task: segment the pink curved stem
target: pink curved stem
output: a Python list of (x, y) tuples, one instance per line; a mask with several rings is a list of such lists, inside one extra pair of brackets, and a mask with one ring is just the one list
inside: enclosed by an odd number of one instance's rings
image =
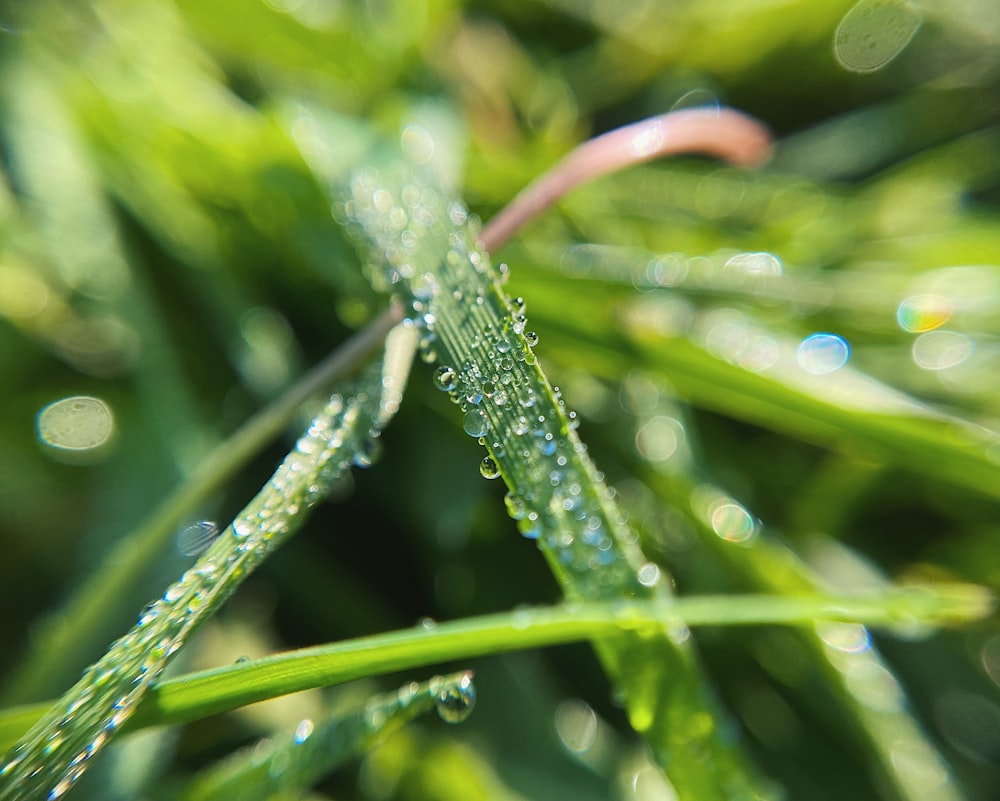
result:
[(576, 185), (623, 168), (667, 155), (686, 153), (697, 153), (715, 156), (738, 166), (756, 166), (766, 161), (771, 151), (771, 136), (763, 125), (749, 116), (731, 109), (704, 108), (681, 110), (660, 115), (614, 130), (585, 142), (523, 190), (485, 226), (480, 238), (488, 252), (501, 247), (523, 225), (538, 215)]

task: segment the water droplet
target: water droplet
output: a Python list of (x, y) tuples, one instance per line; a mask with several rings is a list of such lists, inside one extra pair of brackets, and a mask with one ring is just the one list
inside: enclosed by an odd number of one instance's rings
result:
[(513, 520), (518, 521), (523, 519), (527, 513), (527, 508), (524, 499), (516, 493), (508, 492), (504, 499), (506, 509), (509, 515)]
[(521, 520), (518, 525), (520, 532), (524, 538), (531, 540), (538, 540), (542, 532), (538, 514), (534, 512), (529, 512), (526, 517)]
[(903, 0), (860, 0), (842, 18), (836, 30), (834, 40), (834, 54), (844, 68), (851, 71), (863, 73), (876, 71), (897, 57), (911, 40), (922, 24), (922, 16), (912, 4)]
[(465, 674), (456, 682), (447, 683), (438, 690), (435, 700), (435, 707), (441, 719), (448, 723), (458, 723), (467, 719), (473, 710), (476, 702), (476, 691), (471, 672)]
[(737, 543), (747, 542), (753, 538), (757, 531), (755, 522), (747, 510), (733, 501), (729, 501), (716, 504), (710, 515), (710, 524), (718, 536), (727, 541)]
[(380, 440), (376, 438), (368, 438), (362, 442), (358, 450), (353, 457), (353, 464), (358, 467), (365, 468), (372, 466), (380, 457), (382, 452), (382, 445)]
[(850, 348), (847, 342), (843, 337), (829, 333), (816, 333), (806, 338), (799, 346), (797, 352), (797, 359), (799, 366), (810, 373), (821, 375), (833, 372), (845, 365), (850, 355)]
[(506, 391), (502, 389), (497, 389), (494, 393), (492, 399), (495, 405), (500, 406), (504, 406), (508, 401), (508, 395)]
[(176, 540), (176, 546), (179, 553), (184, 556), (194, 556), (204, 551), (217, 539), (219, 532), (217, 525), (210, 521), (200, 521), (186, 527), (178, 533)]
[(555, 727), (560, 740), (567, 749), (575, 753), (584, 754), (593, 746), (597, 738), (598, 726), (596, 715), (591, 707), (582, 701), (571, 700), (560, 703), (556, 710), (555, 717)]
[(537, 333), (533, 331), (529, 331), (524, 333), (524, 337), (526, 342), (529, 347), (535, 347), (539, 340)]
[(909, 297), (901, 302), (897, 310), (897, 321), (903, 330), (914, 333), (924, 333), (938, 328), (951, 318), (953, 311), (953, 305), (949, 299), (939, 295), (929, 294), (922, 294)]
[(652, 587), (659, 583), (661, 574), (658, 566), (653, 563), (646, 563), (639, 568), (637, 575), (638, 580), (641, 585), (648, 587)]
[(306, 718), (299, 722), (294, 732), (293, 739), (296, 745), (299, 745), (306, 741), (312, 734), (314, 730), (314, 724), (310, 719)]
[(974, 351), (974, 342), (967, 336), (957, 332), (945, 330), (939, 330), (920, 335), (914, 342), (912, 350), (913, 359), (921, 367), (928, 370), (945, 370), (956, 366), (966, 361)]
[(458, 374), (452, 367), (442, 365), (435, 371), (433, 379), (435, 387), (440, 390), (450, 392), (456, 389), (459, 381)]
[(40, 441), (53, 450), (81, 454), (99, 449), (111, 440), (114, 430), (114, 421), (109, 405), (99, 398), (87, 396), (73, 396), (49, 404), (38, 413), (36, 427)]
[(509, 353), (512, 348), (512, 344), (507, 338), (501, 338), (496, 344), (496, 348), (499, 353), (504, 354)]
[(476, 408), (466, 413), (463, 422), (463, 430), (470, 436), (478, 438), (485, 435), (489, 429), (489, 422), (484, 413), (480, 409)]
[(495, 460), (492, 457), (488, 456), (481, 461), (479, 469), (482, 476), (488, 479), (497, 479), (500, 475), (500, 469)]
[(518, 296), (511, 300), (511, 310), (513, 315), (524, 315), (526, 311), (526, 303), (523, 297)]

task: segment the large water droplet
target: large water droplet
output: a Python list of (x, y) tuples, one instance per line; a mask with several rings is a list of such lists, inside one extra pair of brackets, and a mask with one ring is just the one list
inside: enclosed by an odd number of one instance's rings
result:
[(489, 429), (489, 423), (484, 413), (479, 408), (475, 408), (466, 413), (463, 422), (463, 430), (470, 436), (478, 438), (485, 435)]
[(204, 551), (218, 538), (219, 530), (215, 523), (210, 521), (199, 521), (186, 527), (177, 534), (176, 546), (179, 553), (184, 556), (194, 556)]
[(435, 372), (433, 378), (435, 387), (440, 390), (450, 392), (457, 388), (459, 379), (458, 374), (451, 366), (439, 366)]
[(487, 456), (480, 462), (480, 472), (483, 477), (489, 479), (497, 479), (500, 475), (500, 469), (493, 457)]
[(524, 333), (525, 340), (529, 347), (534, 347), (538, 344), (539, 338), (536, 332), (532, 331), (529, 331)]
[(830, 373), (842, 367), (848, 361), (850, 354), (850, 348), (846, 340), (839, 335), (828, 333), (816, 333), (803, 340), (797, 351), (797, 360), (800, 366), (808, 372), (818, 375)]
[(457, 682), (450, 682), (441, 687), (436, 694), (435, 707), (441, 719), (448, 723), (458, 723), (467, 719), (473, 710), (476, 702), (476, 691), (471, 672), (463, 674)]
[(55, 402), (43, 408), (37, 416), (37, 430), (40, 441), (55, 451), (78, 454), (96, 451), (111, 440), (114, 430), (114, 421), (109, 405), (99, 398), (87, 396), (73, 396)]

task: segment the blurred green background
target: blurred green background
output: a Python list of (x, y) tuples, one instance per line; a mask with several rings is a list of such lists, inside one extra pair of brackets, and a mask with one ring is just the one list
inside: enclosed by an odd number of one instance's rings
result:
[[(753, 175), (698, 158), (644, 166), (578, 190), (494, 257), (511, 265), (510, 294), (525, 296), (541, 362), (583, 421), (580, 434), (620, 495), (650, 555), (673, 573), (679, 592), (778, 591), (781, 558), (794, 559), (832, 588), (848, 591), (908, 578), (1000, 585), (1000, 422), (1000, 9), (992, 2), (732, 2), (523, 2), (275, 0), (36, 2), (0, 4), (0, 605), (0, 667), (7, 703), (54, 697), (190, 562), (171, 543), (109, 617), (47, 675), (19, 676), (43, 617), (221, 440), (387, 304), (369, 288), (352, 247), (330, 213), (330, 186), (410, 124), (432, 130), (460, 195), (486, 220), (523, 186), (586, 137), (670, 108), (727, 103), (762, 119), (778, 140), (773, 162)], [(400, 415), (383, 437), (383, 454), (245, 587), (184, 658), (186, 669), (398, 627), (558, 600), (544, 561), (503, 512), (501, 487), (478, 476), (480, 453), (418, 363)], [(789, 799), (907, 798), (886, 775), (907, 775), (912, 797), (990, 799), (1000, 795), (1000, 634), (994, 620), (966, 631), (875, 638), (883, 657), (871, 713), (905, 716), (943, 756), (931, 765), (887, 741), (879, 758), (865, 738), (891, 735), (845, 710), (835, 660), (819, 664), (786, 629), (696, 631), (696, 641), (744, 746)], [(429, 722), (400, 735), (320, 790), (332, 798), (671, 798), (646, 760), (590, 650), (581, 646), (479, 661), (479, 709), (460, 731)], [(169, 798), (173, 781), (317, 705), (365, 695), (374, 683), (320, 701), (318, 692), (156, 736), (144, 777), (109, 783), (130, 745), (76, 792)], [(53, 447), (39, 412), (70, 396), (98, 397), (113, 414), (113, 433), (101, 447), (77, 452)], [(228, 520), (265, 480), (296, 434), (292, 430), (191, 519)], [(755, 544), (740, 542), (698, 509), (725, 497), (753, 523)], [(821, 331), (835, 356), (812, 370), (800, 343)], [(836, 364), (839, 342), (850, 346), (847, 364)], [(158, 790), (141, 784), (162, 771)]]

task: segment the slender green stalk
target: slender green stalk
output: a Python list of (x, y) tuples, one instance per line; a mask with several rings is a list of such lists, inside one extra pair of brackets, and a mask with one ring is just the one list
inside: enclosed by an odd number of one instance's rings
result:
[(223, 442), (213, 449), (183, 483), (170, 493), (135, 530), (125, 536), (61, 607), (41, 623), (29, 654), (4, 689), (3, 696), (6, 703), (34, 698), (51, 685), (52, 679), (67, 661), (73, 662), (102, 627), (111, 610), (120, 608), (122, 598), (137, 576), (158, 558), (179, 526), (194, 515), (199, 507), (215, 494), (255, 455), (287, 428), (304, 402), (318, 393), (336, 379), (357, 368), (363, 359), (384, 340), (386, 333), (400, 320), (400, 309), (393, 307), (334, 351), (286, 392), (255, 415)]
[[(600, 638), (632, 637), (632, 633), (651, 635), (684, 627), (786, 624), (811, 628), (821, 622), (907, 628), (955, 625), (977, 620), (992, 612), (993, 598), (976, 586), (959, 585), (898, 589), (868, 596), (776, 595), (732, 595), (599, 603), (576, 603), (553, 607), (531, 608), (396, 631), (282, 653), (173, 678), (154, 684), (126, 728), (130, 731), (147, 726), (183, 723), (294, 692), (454, 660)], [(34, 705), (0, 714), (0, 747), (9, 743), (43, 713), (46, 705)]]
[(44, 792), (50, 798), (60, 798), (86, 770), (92, 758), (132, 715), (144, 695), (188, 636), (224, 603), (240, 583), (306, 521), (309, 508), (325, 496), (333, 481), (354, 463), (369, 464), (369, 446), (398, 407), (415, 344), (412, 328), (398, 327), (390, 339), (385, 360), (365, 372), (351, 397), (333, 396), (266, 485), (190, 570), (143, 610), (135, 627), (112, 646), (28, 733), (8, 755), (0, 773), (0, 800), (33, 798)]

